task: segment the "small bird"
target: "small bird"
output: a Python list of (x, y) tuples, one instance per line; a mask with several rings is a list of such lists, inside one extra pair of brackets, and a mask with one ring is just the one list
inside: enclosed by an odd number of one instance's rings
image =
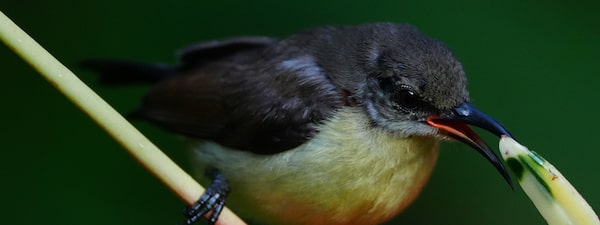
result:
[(440, 140), (459, 140), (471, 146), (491, 162), (508, 183), (512, 184), (503, 164), (488, 146), (468, 125), (477, 126), (498, 135), (511, 136), (507, 130), (492, 118), (478, 110), (470, 103), (465, 73), (461, 64), (447, 46), (421, 33), (410, 24), (372, 23), (354, 26), (327, 26), (310, 29), (282, 39), (266, 37), (237, 37), (194, 45), (179, 52), (179, 63), (175, 65), (153, 64), (107, 59), (87, 60), (82, 65), (100, 74), (100, 82), (111, 84), (150, 83), (154, 86), (144, 97), (139, 107), (130, 117), (144, 120), (186, 137), (193, 153), (192, 160), (200, 181), (209, 187), (196, 204), (188, 208), (186, 224), (192, 224), (204, 217), (213, 225), (226, 202), (237, 213), (250, 220), (266, 224), (307, 225), (373, 225), (383, 223), (404, 210), (417, 196), (429, 178), (437, 158)]

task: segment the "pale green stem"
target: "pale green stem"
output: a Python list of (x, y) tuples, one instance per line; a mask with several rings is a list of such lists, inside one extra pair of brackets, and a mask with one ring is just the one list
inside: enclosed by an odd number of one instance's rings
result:
[[(41, 46), (8, 18), (5, 14), (0, 11), (0, 39), (10, 48), (27, 62), (55, 87), (107, 132), (139, 162), (188, 204), (193, 204), (200, 196), (205, 191), (196, 181), (179, 167), (116, 111)], [(224, 225), (245, 224), (228, 209), (224, 209), (217, 224)]]

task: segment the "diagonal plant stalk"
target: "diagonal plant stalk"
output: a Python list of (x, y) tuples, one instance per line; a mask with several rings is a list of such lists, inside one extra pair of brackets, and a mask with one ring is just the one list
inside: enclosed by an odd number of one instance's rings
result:
[[(205, 190), (190, 176), (179, 167), (108, 104), (80, 80), (75, 75), (0, 11), (0, 40), (21, 57), (45, 78), (48, 82), (62, 93), (71, 101), (91, 118), (121, 145), (141, 164), (167, 186), (177, 195), (189, 205), (193, 204)], [(245, 223), (225, 207), (216, 225), (240, 225)]]
[(509, 137), (503, 136), (500, 140), (499, 145), (502, 156), (507, 164), (517, 176), (518, 181), (524, 191), (525, 192), (549, 225), (600, 225), (600, 220), (592, 208), (586, 201), (561, 173), (551, 164), (538, 154), (530, 150)]

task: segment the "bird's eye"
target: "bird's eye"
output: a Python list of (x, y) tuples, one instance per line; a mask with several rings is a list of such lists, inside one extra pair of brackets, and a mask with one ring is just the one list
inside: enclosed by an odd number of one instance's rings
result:
[(402, 87), (398, 91), (394, 97), (395, 97), (395, 101), (402, 107), (411, 109), (415, 108), (419, 105), (420, 101), (419, 97), (418, 96), (411, 88), (406, 87)]

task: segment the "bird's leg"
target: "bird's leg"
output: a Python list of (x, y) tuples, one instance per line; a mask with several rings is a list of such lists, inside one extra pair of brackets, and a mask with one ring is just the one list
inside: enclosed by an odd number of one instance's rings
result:
[(205, 192), (196, 203), (186, 209), (184, 213), (185, 217), (187, 218), (184, 224), (186, 225), (190, 225), (196, 222), (205, 216), (212, 212), (207, 220), (210, 225), (214, 225), (216, 222), (225, 204), (226, 197), (229, 191), (229, 185), (224, 176), (216, 171), (212, 171), (209, 175), (213, 180), (212, 184), (207, 188)]

